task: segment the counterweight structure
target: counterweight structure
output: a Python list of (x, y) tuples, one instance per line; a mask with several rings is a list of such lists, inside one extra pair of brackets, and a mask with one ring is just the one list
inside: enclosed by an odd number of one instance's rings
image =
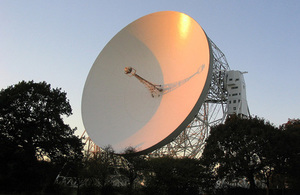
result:
[(228, 93), (228, 107), (227, 114), (231, 115), (232, 114), (236, 114), (240, 116), (249, 116), (250, 114), (247, 102), (246, 93), (246, 87), (243, 75), (243, 74), (247, 72), (233, 71), (228, 71), (226, 74), (226, 80), (225, 80)]

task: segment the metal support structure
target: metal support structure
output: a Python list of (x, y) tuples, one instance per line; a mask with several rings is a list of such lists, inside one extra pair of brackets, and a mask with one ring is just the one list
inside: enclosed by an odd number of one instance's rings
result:
[(203, 151), (205, 145), (205, 141), (209, 135), (211, 127), (218, 124), (222, 123), (225, 119), (227, 114), (227, 105), (228, 95), (225, 84), (226, 71), (230, 70), (230, 69), (225, 56), (223, 52), (209, 39), (213, 54), (213, 71), (211, 85), (205, 101), (201, 107), (199, 112), (191, 122), (182, 133), (171, 142), (163, 147), (151, 153), (150, 156), (159, 156), (170, 155), (176, 157), (184, 157), (199, 158)]
[(90, 156), (90, 155), (94, 155), (100, 152), (102, 152), (102, 150), (99, 146), (95, 144), (87, 134), (86, 130), (85, 129), (81, 136), (82, 141), (83, 139), (84, 146), (85, 148), (83, 149), (87, 152), (86, 153), (85, 155)]

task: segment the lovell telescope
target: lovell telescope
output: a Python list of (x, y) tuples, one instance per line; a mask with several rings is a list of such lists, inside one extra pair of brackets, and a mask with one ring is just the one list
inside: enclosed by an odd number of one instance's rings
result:
[(163, 11), (150, 14), (142, 17), (129, 24), (113, 37), (103, 49), (93, 64), (86, 81), (82, 98), (82, 118), (88, 135), (87, 142), (87, 152), (95, 152), (100, 151), (102, 147), (109, 145), (118, 153), (124, 152), (126, 148), (131, 147), (136, 149), (136, 155), (147, 154), (158, 156), (167, 154), (176, 157), (188, 156), (198, 158), (203, 151), (205, 140), (209, 136), (210, 127), (223, 122), (227, 115), (235, 114), (246, 117), (250, 116), (246, 95), (246, 87), (243, 72), (230, 69), (224, 54), (206, 34), (199, 24), (192, 18), (184, 13), (172, 11)]

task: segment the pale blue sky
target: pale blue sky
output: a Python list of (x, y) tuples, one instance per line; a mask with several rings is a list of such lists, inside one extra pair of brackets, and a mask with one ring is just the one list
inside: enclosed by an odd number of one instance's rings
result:
[(111, 1), (78, 1), (74, 0), (68, 1), (54, 0), (50, 1), (30, 0), (24, 1), (0, 0), (0, 89), (15, 84), (22, 80), (45, 81), (55, 87), (60, 87), (67, 92), (74, 114), (66, 121), (73, 127), (78, 127), (78, 133), (83, 132), (84, 128), (81, 120), (81, 98), (85, 80), (94, 61), (107, 42), (119, 31), (131, 22), (143, 16), (153, 12), (169, 10), (178, 11), (188, 14), (200, 24), (207, 34), (224, 53), (232, 70), (249, 71), (245, 76), (248, 102), (251, 114), (264, 118), (277, 125), (283, 124), (290, 118), (299, 118), (300, 100), (300, 68), (300, 1), (296, 0), (281, 1), (261, 0), (242, 1), (238, 0), (217, 1), (192, 0), (180, 1), (176, 0), (164, 1), (121, 0)]

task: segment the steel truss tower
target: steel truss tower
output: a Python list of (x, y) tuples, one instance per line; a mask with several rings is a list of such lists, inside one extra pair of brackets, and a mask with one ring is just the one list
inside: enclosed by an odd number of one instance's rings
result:
[(223, 122), (226, 117), (227, 113), (227, 106), (228, 94), (225, 83), (226, 79), (226, 72), (230, 70), (230, 69), (225, 56), (223, 52), (214, 44), (212, 40), (208, 39), (210, 43), (212, 49), (213, 55), (213, 71), (211, 85), (205, 101), (201, 107), (199, 112), (191, 122), (182, 133), (173, 140), (173, 141), (159, 149), (156, 150), (149, 155), (152, 156), (159, 156), (170, 155), (176, 157), (189, 157), (196, 158), (200, 157), (203, 151), (206, 139), (209, 135), (211, 127), (218, 124)]

